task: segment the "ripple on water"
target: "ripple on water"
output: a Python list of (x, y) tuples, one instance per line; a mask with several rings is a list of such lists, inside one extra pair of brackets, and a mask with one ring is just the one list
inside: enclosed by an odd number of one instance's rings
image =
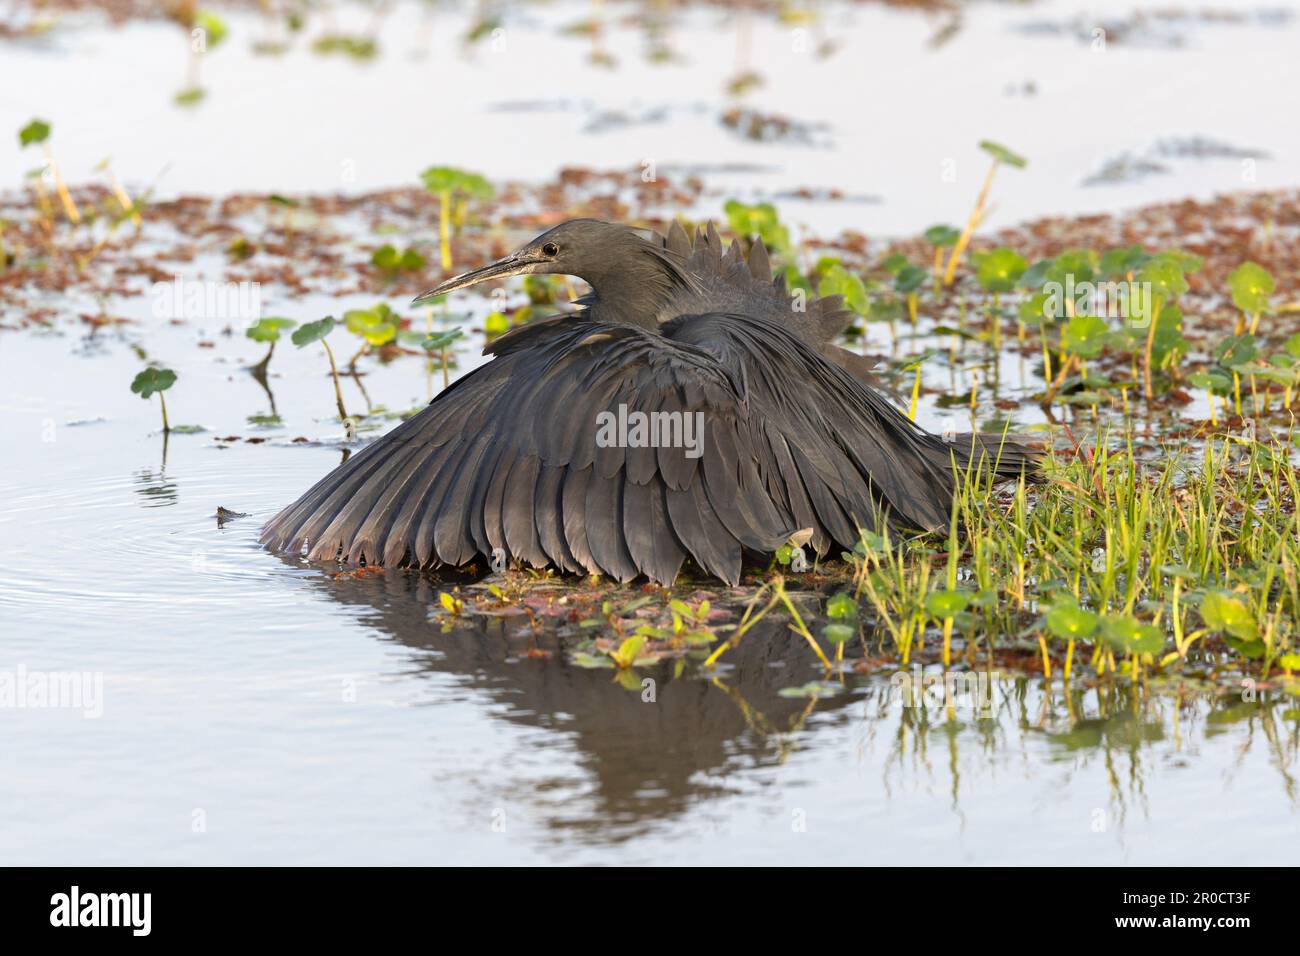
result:
[[(0, 527), (13, 548), (11, 560), (0, 566), (0, 613), (37, 614), (41, 620), (91, 620), (110, 627), (115, 609), (142, 611), (154, 608), (205, 607), (247, 600), (254, 589), (261, 611), (301, 601), (297, 589), (282, 587), (284, 578), (311, 572), (270, 558), (257, 543), (257, 531), (274, 510), (292, 499), (320, 474), (321, 461), (298, 455), (280, 455), (265, 447), (218, 452), (196, 440), (189, 443), (172, 442), (168, 463), (132, 467), (90, 455), (48, 474), (44, 484), (6, 482), (0, 486)], [(215, 515), (219, 505), (249, 514), (218, 527)]]

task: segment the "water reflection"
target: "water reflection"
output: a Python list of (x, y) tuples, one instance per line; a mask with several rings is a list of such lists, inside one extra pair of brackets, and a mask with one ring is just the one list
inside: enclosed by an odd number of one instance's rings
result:
[[(414, 651), (423, 672), (457, 674), (466, 690), (485, 691), (500, 708), (489, 709), (496, 718), (561, 734), (576, 750), (581, 767), (589, 776), (596, 812), (582, 820), (551, 819), (549, 825), (598, 831), (601, 837), (627, 838), (641, 832), (641, 823), (678, 816), (697, 802), (728, 791), (716, 778), (732, 770), (780, 764), (813, 709), (823, 712), (841, 711), (852, 701), (848, 693), (817, 700), (782, 697), (780, 690), (813, 677), (807, 646), (787, 632), (784, 622), (761, 622), (729, 656), (728, 667), (712, 680), (669, 661), (637, 672), (641, 679), (632, 690), (620, 683), (612, 671), (586, 669), (569, 664), (568, 656), (577, 639), (547, 634), (535, 642), (507, 618), (479, 618), (446, 633), (430, 619), (442, 586), (429, 575), (389, 572), (376, 578), (314, 578), (316, 588), (343, 603), (374, 608), (364, 621)], [(548, 657), (531, 656), (539, 646), (550, 652)]]
[(164, 431), (162, 439), (160, 464), (156, 471), (147, 467), (141, 468), (136, 474), (136, 492), (144, 499), (141, 503), (144, 508), (165, 507), (176, 504), (178, 497), (178, 486), (166, 476), (167, 462), (168, 438)]
[[(986, 801), (989, 782), (1017, 791), (1034, 778), (1051, 777), (1059, 787), (1102, 782), (1110, 796), (1110, 820), (1150, 816), (1146, 786), (1153, 777), (1182, 773), (1217, 779), (1227, 761), (1204, 757), (1217, 735), (1225, 735), (1238, 763), (1260, 748), (1279, 777), (1288, 807), (1298, 806), (1293, 771), (1300, 749), (1300, 716), (1287, 697), (1242, 701), (1241, 694), (1188, 685), (1166, 690), (1120, 684), (1053, 686), (1046, 694), (1038, 677), (988, 673), (986, 701), (908, 701), (891, 670), (843, 674), (838, 694), (813, 698), (789, 696), (789, 690), (820, 676), (808, 648), (775, 617), (752, 629), (717, 675), (701, 674), (695, 662), (668, 661), (640, 671), (625, 687), (612, 671), (582, 669), (568, 660), (579, 638), (553, 629), (537, 636), (516, 618), (478, 617), (446, 631), (432, 613), (446, 584), (410, 571), (371, 576), (307, 578), (312, 588), (345, 605), (370, 609), (363, 621), (414, 652), (420, 674), (455, 674), (468, 696), (485, 693), (491, 717), (548, 732), (557, 749), (575, 753), (590, 813), (545, 812), (545, 823), (559, 838), (618, 843), (734, 793), (808, 771), (785, 766), (795, 753), (842, 753), (847, 739), (858, 764), (878, 767), (878, 784), (850, 799), (891, 800), (939, 782), (946, 790), (950, 811), (965, 820), (963, 800), (972, 788)], [(550, 762), (551, 777), (522, 786), (571, 792), (575, 786), (569, 758)], [(653, 680), (653, 701), (645, 699), (646, 679)], [(519, 795), (536, 805), (538, 793)]]

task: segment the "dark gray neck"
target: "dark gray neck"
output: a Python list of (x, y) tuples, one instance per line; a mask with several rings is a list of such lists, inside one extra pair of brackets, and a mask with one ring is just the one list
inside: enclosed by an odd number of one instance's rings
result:
[(689, 281), (682, 269), (673, 263), (666, 252), (640, 239), (633, 239), (630, 244), (608, 259), (608, 267), (597, 267), (585, 270), (581, 276), (592, 288), (592, 294), (586, 301), (594, 319), (602, 323), (637, 327), (656, 332), (661, 321), (673, 317), (664, 313), (676, 294)]

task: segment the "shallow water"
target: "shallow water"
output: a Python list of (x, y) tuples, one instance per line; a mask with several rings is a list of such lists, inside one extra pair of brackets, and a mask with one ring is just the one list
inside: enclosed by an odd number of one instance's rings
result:
[[(102, 695), (70, 707), (0, 707), (0, 857), (14, 863), (824, 862), (829, 863), (1284, 863), (1300, 830), (1295, 783), (1300, 721), (1292, 702), (1242, 703), (1239, 693), (1138, 696), (1123, 690), (1065, 689), (1012, 673), (991, 682), (990, 709), (904, 706), (889, 671), (847, 676), (839, 693), (812, 702), (779, 694), (819, 676), (810, 652), (774, 619), (751, 632), (712, 681), (662, 665), (640, 674), (656, 683), (653, 703), (611, 681), (611, 672), (570, 666), (563, 638), (541, 637), (550, 658), (528, 657), (526, 639), (500, 620), (445, 631), (432, 618), (438, 583), (404, 571), (357, 579), (265, 554), (255, 543), (261, 524), (341, 460), (343, 446), (321, 350), (277, 347), (266, 393), (245, 370), (264, 350), (218, 320), (172, 324), (153, 317), (145, 294), (111, 300), (105, 311), (136, 323), (87, 335), (76, 317), (99, 309), (75, 296), (53, 299), (56, 332), (0, 332), (0, 528), (10, 552), (0, 569), (0, 681), (74, 671), (102, 679)], [(816, 104), (801, 87), (771, 93), (771, 109), (809, 108), (836, 133), (831, 149), (738, 145), (681, 90), (653, 98), (671, 105), (663, 122), (576, 135), (596, 114), (647, 102), (634, 65), (609, 75), (563, 60), (562, 107), (501, 111), (521, 91), (480, 63), (438, 58), (445, 69), (483, 82), (483, 97), (451, 106), (467, 122), (497, 111), (555, 161), (542, 170), (512, 144), (477, 138), (438, 143), (404, 93), (332, 123), (337, 105), (421, 88), (431, 68), (396, 56), (364, 68), (301, 54), (270, 63), (229, 47), (204, 66), (211, 99), (194, 114), (168, 104), (184, 65), (150, 54), (175, 28), (149, 24), (71, 34), (2, 55), (45, 91), (59, 150), (74, 181), (108, 151), (124, 178), (145, 182), (170, 158), (164, 190), (366, 189), (406, 181), (435, 159), (537, 180), (563, 164), (633, 165), (668, 142), (692, 147), (667, 158), (679, 164), (773, 161), (752, 180), (768, 194), (796, 185), (833, 185), (882, 196), (882, 203), (824, 204), (830, 225), (903, 232), (960, 215), (985, 171), (972, 141), (990, 134), (1039, 157), (999, 208), (1001, 221), (1068, 208), (1099, 208), (1239, 186), (1237, 164), (1193, 161), (1145, 184), (1063, 189), (1121, 148), (1140, 148), (1157, 133), (1199, 133), (1208, 88), (1198, 63), (1232, 72), (1255, 48), (1294, 40), (1294, 24), (1193, 29), (1193, 49), (1168, 53), (1188, 70), (1158, 129), (1094, 128), (1084, 154), (1050, 131), (1078, 125), (1064, 104), (1081, 76), (1046, 68), (1079, 41), (1014, 33), (1013, 24), (1075, 12), (1068, 3), (982, 10), (931, 65), (913, 64), (927, 21), (869, 7), (852, 13), (854, 46), (804, 78), (838, 91), (897, 69), (969, 69), (1009, 43), (993, 78), (955, 88), (944, 122), (909, 126), (917, 105), (940, 95), (931, 84), (913, 103)], [(441, 386), (416, 358), (363, 363), (368, 402), (397, 412), (421, 405)], [(157, 405), (127, 391), (145, 358), (159, 358), (181, 375), (169, 398), (170, 421), (207, 429), (162, 439)], [(974, 102), (1022, 76), (1040, 77), (1041, 97), (999, 129), (976, 128)], [(1257, 112), (1212, 115), (1225, 140), (1294, 156), (1295, 126), (1274, 123), (1259, 142)], [(373, 303), (375, 296), (279, 298), (267, 287), (264, 313), (304, 318)], [(1099, 90), (1122, 89), (1165, 67), (1115, 47)], [(1258, 55), (1240, 83), (1285, 92), (1286, 57)], [(726, 75), (698, 65), (663, 75), (713, 101)], [(316, 92), (304, 122), (282, 129), (286, 75)], [(934, 188), (934, 164), (955, 148), (969, 151), (953, 196)], [(927, 394), (919, 419), (933, 430), (970, 427), (964, 408), (939, 409)], [(0, 83), (0, 129), (27, 121), (34, 106)], [(1004, 356), (1000, 376), (1010, 390), (1036, 385), (1024, 359)], [(152, 102), (149, 119), (118, 127), (105, 104)], [(1294, 164), (1260, 162), (1260, 184), (1293, 183)], [(0, 150), (0, 179), (14, 183), (32, 158)], [(186, 280), (218, 275), (220, 263), (203, 260), (173, 267)], [(940, 367), (928, 384), (955, 395), (970, 383)], [(367, 408), (357, 382), (343, 382), (350, 408)], [(340, 184), (339, 162), (355, 156), (358, 179)], [(461, 374), (480, 361), (476, 342), (459, 356)], [(884, 329), (872, 325), (872, 350), (889, 351)], [(902, 354), (947, 340), (901, 341)], [(726, 173), (716, 183), (728, 192), (746, 181)], [(888, 41), (900, 21), (916, 42)], [(248, 514), (218, 526), (218, 507)], [(278, 411), (279, 428), (251, 420)], [(815, 202), (791, 215), (814, 221)]]
[[(36, 113), (54, 123), (56, 150), (71, 181), (97, 178), (94, 168), (106, 156), (132, 189), (154, 186), (156, 196), (239, 191), (358, 192), (414, 183), (430, 164), (460, 165), (497, 179), (546, 180), (562, 167), (640, 169), (647, 162), (668, 179), (699, 171), (713, 194), (700, 216), (716, 216), (724, 198), (776, 198), (785, 220), (827, 237), (846, 227), (874, 236), (914, 234), (937, 222), (962, 223), (989, 166), (977, 142), (991, 137), (1030, 158), (1028, 168), (999, 173), (988, 230), (1043, 215), (1110, 211), (1161, 201), (1299, 184), (1300, 127), (1260, 119), (1295, 114), (1295, 51), (1300, 30), (1300, 0), (1228, 4), (1241, 20), (1196, 17), (1159, 19), (1169, 4), (1110, 0), (1041, 0), (1032, 4), (975, 4), (964, 10), (958, 29), (934, 47), (951, 18), (877, 5), (819, 4), (824, 28), (810, 32), (762, 18), (752, 20), (749, 61), (767, 80), (739, 105), (822, 129), (809, 145), (796, 138), (758, 143), (730, 132), (719, 119), (732, 104), (725, 87), (737, 70), (737, 25), (716, 9), (689, 12), (669, 32), (678, 60), (662, 67), (645, 63), (643, 32), (614, 24), (628, 8), (609, 4), (604, 44), (620, 65), (611, 70), (589, 64), (590, 40), (564, 35), (563, 27), (592, 15), (591, 5), (568, 3), (511, 7), (498, 40), (463, 49), (470, 7), (440, 11), (426, 24), (418, 4), (402, 4), (377, 27), (381, 56), (366, 64), (312, 53), (304, 40), (279, 57), (256, 55), (250, 45), (268, 32), (258, 17), (231, 14), (229, 39), (204, 58), (199, 76), (209, 96), (193, 110), (172, 106), (172, 95), (186, 83), (187, 39), (171, 22), (131, 23), (118, 30), (65, 30), (3, 48), (0, 75), (22, 81), (0, 84), (0, 130), (16, 130)], [(1162, 173), (1085, 185), (1111, 162), (1126, 156), (1160, 165)], [(16, 184), (37, 161), (34, 154), (0, 149), (0, 182)], [(1204, 136), (1245, 156), (1171, 156), (1160, 144), (1186, 145)], [(339, 9), (337, 30), (364, 31), (373, 18), (359, 3)], [(836, 190), (863, 201), (837, 202), (793, 197), (799, 189)], [(836, 55), (820, 60), (813, 52), (823, 39), (838, 45)], [(1091, 29), (1106, 29), (1109, 40), (1098, 50)], [(1123, 28), (1145, 11), (1145, 27)]]
[[(887, 672), (847, 678), (842, 693), (811, 702), (778, 694), (819, 676), (810, 652), (775, 621), (750, 633), (713, 682), (662, 665), (641, 674), (657, 683), (653, 703), (611, 681), (611, 671), (574, 668), (556, 636), (541, 637), (550, 659), (525, 657), (527, 642), (499, 619), (446, 633), (431, 620), (438, 585), (405, 571), (352, 580), (263, 553), (255, 543), (259, 524), (341, 458), (337, 444), (291, 444), (298, 434), (327, 437), (338, 426), (307, 414), (330, 409), (328, 381), (308, 351), (276, 354), (271, 383), (286, 424), (265, 444), (218, 447), (214, 437), (256, 434), (243, 419), (264, 410), (265, 395), (231, 357), (258, 350), (237, 340), (214, 351), (179, 347), (202, 331), (169, 325), (149, 333), (158, 351), (185, 356), (171, 406), (173, 423), (203, 422), (205, 434), (160, 438), (155, 406), (129, 394), (130, 342), (110, 336), (91, 350), (75, 335), (26, 336), (21, 363), (6, 340), (0, 423), (0, 526), (12, 552), (0, 572), (1, 672), (97, 672), (104, 682), (95, 718), (81, 708), (4, 708), (0, 752), (0, 853), (11, 862), (737, 862), (918, 863), (939, 862), (1287, 862), (1297, 829), (1297, 713), (1286, 706), (1244, 706), (1233, 696), (1148, 697), (1078, 688), (1068, 705), (1058, 682), (1046, 700), (1040, 682), (1010, 674), (991, 683), (991, 716), (981, 719), (965, 697), (953, 709), (905, 707)], [(398, 408), (420, 401), (424, 380), (413, 360), (370, 376), (371, 395)], [(250, 514), (218, 528), (217, 507)]]

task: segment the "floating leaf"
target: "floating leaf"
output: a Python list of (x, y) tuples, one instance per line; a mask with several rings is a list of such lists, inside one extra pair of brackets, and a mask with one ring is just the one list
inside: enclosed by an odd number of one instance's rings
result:
[(610, 669), (617, 665), (606, 655), (596, 655), (586, 652), (575, 652), (570, 659), (573, 664), (580, 667), (591, 669)]
[(781, 697), (790, 698), (816, 698), (833, 696), (841, 692), (842, 688), (838, 684), (822, 681), (813, 681), (800, 686), (783, 688), (778, 692)]

